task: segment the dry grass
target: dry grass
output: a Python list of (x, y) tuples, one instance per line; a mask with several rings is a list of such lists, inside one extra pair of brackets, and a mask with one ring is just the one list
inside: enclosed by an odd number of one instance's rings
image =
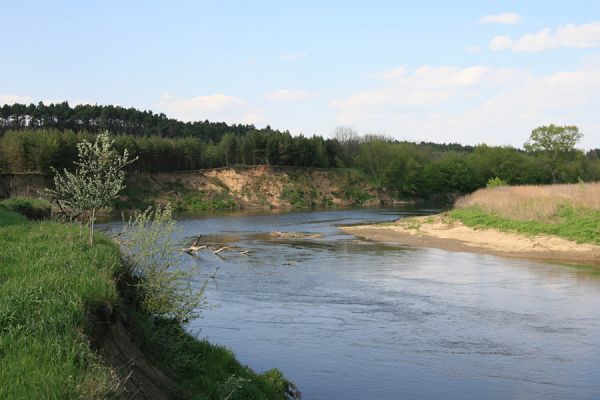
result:
[(505, 186), (481, 189), (471, 194), (458, 199), (454, 207), (460, 209), (476, 207), (487, 213), (494, 214), (507, 218), (517, 220), (532, 220), (547, 221), (556, 216), (561, 205), (569, 205), (575, 208), (581, 208), (595, 210), (600, 210), (600, 182), (588, 183), (534, 186), (535, 185), (517, 186)]

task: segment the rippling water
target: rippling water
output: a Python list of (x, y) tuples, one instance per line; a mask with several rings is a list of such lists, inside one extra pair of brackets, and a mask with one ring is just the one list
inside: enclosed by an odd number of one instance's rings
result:
[[(202, 337), (231, 348), (242, 362), (260, 372), (276, 366), (301, 389), (305, 399), (462, 399), (469, 398), (502, 399), (600, 399), (600, 276), (592, 270), (476, 254), (447, 252), (442, 250), (406, 247), (363, 241), (342, 233), (336, 225), (394, 220), (404, 215), (425, 214), (431, 210), (389, 209), (364, 209), (274, 214), (210, 216), (180, 220), (185, 236), (206, 235), (204, 241), (234, 245), (251, 251), (247, 256), (234, 252), (221, 252), (222, 258), (207, 252), (186, 261), (200, 268), (198, 280), (209, 279), (206, 294), (210, 307), (189, 328)], [(265, 234), (273, 230), (311, 232), (323, 234), (322, 239), (272, 240)], [(210, 278), (217, 266), (216, 279)]]

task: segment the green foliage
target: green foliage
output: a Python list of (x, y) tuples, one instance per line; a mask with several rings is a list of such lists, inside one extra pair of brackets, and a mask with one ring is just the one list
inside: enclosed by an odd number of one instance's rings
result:
[(124, 188), (125, 175), (124, 168), (136, 160), (130, 158), (126, 148), (122, 155), (113, 150), (113, 142), (107, 132), (98, 135), (94, 143), (85, 140), (77, 144), (78, 154), (75, 172), (70, 172), (65, 169), (62, 175), (58, 174), (54, 177), (54, 189), (48, 189), (49, 193), (61, 202), (79, 218), (89, 222), (90, 230), (89, 241), (93, 245), (94, 224), (96, 212), (109, 207), (113, 201)]
[(600, 244), (600, 211), (584, 209), (576, 209), (566, 204), (560, 207), (556, 215), (549, 221), (531, 220), (527, 221), (515, 220), (484, 212), (477, 208), (472, 207), (468, 208), (451, 210), (450, 216), (459, 220), (466, 225), (474, 227), (489, 227), (507, 231), (512, 231), (532, 235), (544, 234), (560, 236), (581, 243), (585, 243)]
[(190, 393), (194, 393), (193, 398), (202, 399), (224, 399), (231, 394), (230, 400), (253, 400), (283, 399), (287, 386), (287, 382), (279, 370), (273, 369), (257, 375), (249, 368), (240, 364), (231, 351), (223, 347), (213, 345), (205, 340), (199, 340), (188, 334), (181, 326), (166, 319), (152, 319), (143, 314), (135, 314), (141, 347), (144, 353), (151, 357), (163, 371), (177, 383), (179, 397), (188, 398)]
[(508, 185), (507, 182), (498, 177), (496, 177), (488, 179), (486, 186), (486, 187), (491, 188), (503, 186), (507, 186)]
[(177, 211), (220, 210), (231, 210), (237, 208), (237, 205), (227, 191), (221, 192), (216, 192), (208, 193), (202, 190), (198, 190), (184, 189), (180, 197), (175, 198)]
[(194, 290), (192, 283), (195, 275), (194, 271), (181, 268), (181, 262), (179, 246), (175, 238), (176, 229), (176, 223), (172, 218), (172, 212), (170, 204), (163, 208), (150, 208), (138, 213), (129, 220), (118, 237), (118, 241), (123, 249), (129, 273), (134, 277), (138, 279), (136, 283), (141, 304), (145, 312), (155, 316), (175, 319), (180, 323), (186, 323), (199, 315), (199, 307), (204, 304), (203, 298), (204, 284)]
[(552, 124), (547, 126), (540, 126), (532, 131), (528, 142), (525, 143), (524, 147), (527, 151), (536, 152), (567, 153), (574, 150), (576, 144), (580, 141), (583, 136), (579, 131), (578, 127), (574, 126), (559, 126)]
[[(128, 171), (147, 172), (160, 172), (261, 164), (284, 166), (325, 168), (332, 167), (357, 168), (383, 193), (402, 198), (428, 198), (447, 199), (484, 187), (490, 178), (498, 177), (510, 185), (525, 184), (574, 183), (580, 177), (586, 182), (600, 179), (600, 150), (592, 150), (586, 155), (574, 148), (581, 135), (576, 127), (551, 125), (535, 129), (524, 151), (510, 147), (466, 146), (458, 144), (415, 143), (403, 142), (376, 135), (360, 136), (350, 128), (337, 128), (334, 138), (297, 136), (267, 128), (258, 130), (248, 126), (230, 126), (205, 122), (192, 123), (185, 129), (174, 128), (180, 122), (173, 121), (173, 131), (166, 132), (158, 128), (150, 133), (140, 128), (147, 135), (133, 134), (128, 130), (137, 123), (129, 120), (129, 115), (137, 115), (135, 110), (119, 110), (107, 106), (106, 113), (114, 119), (101, 121), (111, 125), (120, 121), (121, 127), (116, 131), (124, 134), (115, 137), (114, 148), (121, 153), (127, 148), (139, 161), (128, 167)], [(52, 168), (70, 168), (77, 157), (77, 143), (83, 140), (92, 140), (94, 136), (84, 130), (85, 123), (69, 130), (70, 119), (62, 128), (50, 129), (53, 123), (36, 125), (45, 129), (19, 127), (17, 131), (7, 131), (0, 139), (0, 170), (11, 172), (33, 171), (52, 172)], [(142, 208), (153, 203), (152, 193), (141, 195), (146, 189), (141, 187), (142, 192), (128, 191), (129, 203)], [(207, 202), (195, 201), (197, 209), (221, 209), (227, 205)], [(14, 110), (9, 107), (7, 116), (19, 112), (28, 113), (27, 109)], [(121, 208), (125, 205), (117, 200), (112, 203)], [(319, 199), (314, 199), (317, 205), (323, 202)]]
[(563, 167), (567, 166), (567, 161), (571, 160), (583, 154), (575, 150), (575, 146), (581, 139), (583, 135), (579, 131), (578, 127), (574, 126), (559, 126), (551, 124), (547, 126), (540, 126), (532, 131), (528, 142), (523, 145), (525, 149), (541, 158), (545, 163), (552, 176), (553, 182), (556, 183), (564, 179), (562, 175), (570, 173), (565, 171)]
[[(0, 399), (69, 398), (103, 399), (109, 397), (117, 382), (113, 371), (101, 364), (96, 354), (90, 349), (86, 336), (86, 312), (105, 302), (115, 302), (117, 297), (113, 277), (120, 265), (119, 250), (105, 236), (98, 236), (96, 245), (92, 248), (78, 238), (78, 227), (50, 222), (28, 223), (20, 216), (0, 207), (0, 245), (0, 351), (1, 364), (0, 373)], [(6, 226), (6, 213), (12, 213), (12, 225)]]
[(366, 172), (373, 178), (378, 189), (381, 189), (387, 172), (390, 168), (395, 156), (395, 147), (390, 145), (390, 141), (385, 138), (375, 137), (366, 137), (360, 147), (359, 153), (356, 159), (357, 165)]

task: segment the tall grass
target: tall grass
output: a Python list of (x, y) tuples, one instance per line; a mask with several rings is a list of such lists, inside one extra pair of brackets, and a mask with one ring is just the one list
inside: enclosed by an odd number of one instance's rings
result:
[(461, 198), (455, 204), (455, 208), (460, 209), (476, 207), (485, 212), (507, 218), (518, 220), (529, 220), (548, 221), (557, 217), (562, 207), (571, 207), (577, 209), (600, 210), (600, 183), (581, 183), (579, 184), (566, 184), (537, 186), (533, 185), (515, 186), (504, 186), (482, 189)]
[(526, 186), (500, 187), (481, 189), (458, 200), (455, 205), (455, 209), (450, 212), (451, 217), (461, 220), (466, 225), (476, 227), (488, 227), (534, 235), (547, 234), (559, 236), (582, 243), (600, 244), (600, 183), (581, 183), (568, 185)]
[(94, 247), (89, 247), (86, 240), (80, 238), (78, 226), (47, 221), (32, 222), (0, 205), (0, 399), (98, 399), (113, 398), (119, 380), (114, 371), (103, 363), (89, 345), (89, 329), (87, 315), (105, 302), (122, 308), (134, 317), (137, 327), (134, 336), (139, 346), (174, 382), (173, 390), (179, 398), (210, 399), (283, 399), (288, 383), (279, 371), (271, 370), (259, 375), (239, 363), (231, 351), (197, 339), (185, 332), (179, 324), (143, 313), (119, 294), (115, 282), (115, 274), (123, 270), (119, 250), (109, 238), (97, 233)]
[(114, 270), (120, 265), (119, 251), (106, 237), (98, 237), (98, 244), (92, 250), (78, 238), (78, 228), (50, 222), (32, 223), (9, 212), (0, 211), (0, 219), (4, 222), (7, 214), (13, 223), (0, 228), (0, 399), (22, 399), (45, 398), (51, 399), (86, 398), (107, 398), (115, 382), (110, 369), (104, 366), (90, 348), (85, 334), (86, 326), (86, 312), (102, 302), (115, 302), (117, 295), (113, 279)]

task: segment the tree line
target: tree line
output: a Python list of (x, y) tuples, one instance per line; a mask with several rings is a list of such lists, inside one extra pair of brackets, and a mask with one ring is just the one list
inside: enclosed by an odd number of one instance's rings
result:
[[(458, 144), (416, 143), (396, 140), (376, 135), (361, 136), (349, 128), (337, 128), (332, 138), (297, 136), (269, 129), (251, 129), (241, 132), (230, 128), (216, 140), (191, 135), (173, 136), (126, 134), (113, 135), (115, 148), (122, 152), (126, 148), (138, 161), (129, 167), (134, 172), (162, 172), (244, 165), (261, 165), (358, 169), (382, 191), (401, 198), (442, 198), (457, 194), (468, 193), (486, 185), (490, 179), (496, 178), (509, 184), (542, 184), (600, 180), (600, 152), (597, 148), (586, 153), (574, 148), (581, 135), (576, 127), (551, 125), (535, 129), (523, 149), (485, 145), (467, 146)], [(52, 174), (52, 167), (60, 171), (72, 166), (77, 156), (77, 144), (83, 140), (94, 141), (95, 131), (35, 127), (5, 131), (0, 137), (0, 172), (38, 172)]]
[[(9, 130), (45, 129), (70, 130), (76, 132), (86, 132), (97, 133), (108, 131), (116, 135), (130, 135), (141, 136), (154, 135), (164, 137), (197, 137), (206, 142), (211, 141), (220, 141), (225, 134), (230, 132), (240, 136), (257, 129), (252, 125), (235, 124), (229, 125), (223, 122), (198, 121), (194, 122), (184, 122), (169, 118), (163, 113), (157, 114), (147, 110), (141, 111), (136, 109), (110, 105), (77, 105), (72, 107), (66, 102), (47, 104), (41, 102), (37, 104), (7, 104), (0, 107), (0, 134)], [(268, 126), (265, 130), (271, 130)]]

